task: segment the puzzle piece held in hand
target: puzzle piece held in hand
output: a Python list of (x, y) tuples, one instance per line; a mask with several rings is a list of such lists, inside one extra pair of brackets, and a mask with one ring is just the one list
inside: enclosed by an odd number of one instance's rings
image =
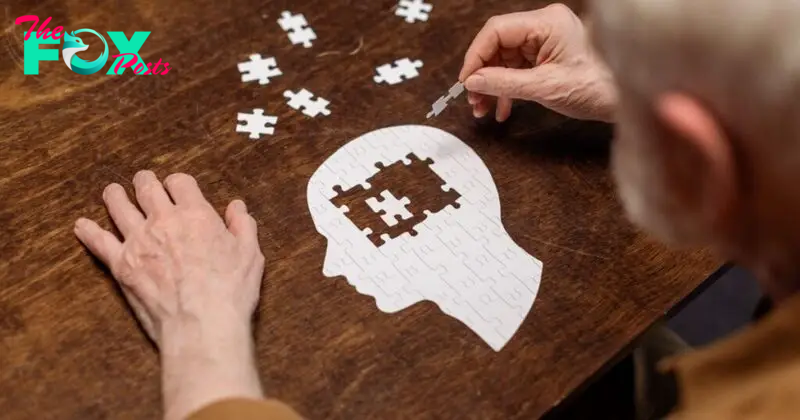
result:
[(250, 133), (249, 138), (252, 139), (259, 139), (261, 135), (267, 134), (270, 135), (274, 134), (275, 128), (272, 126), (277, 123), (278, 118), (273, 116), (264, 115), (264, 109), (253, 109), (253, 114), (242, 113), (238, 113), (238, 120), (246, 124), (238, 124), (235, 131)]
[(447, 94), (443, 96), (436, 100), (432, 106), (432, 111), (427, 114), (428, 119), (434, 116), (437, 116), (448, 106), (449, 102), (453, 100), (462, 94), (464, 90), (464, 85), (460, 82), (456, 82), (449, 90)]
[(364, 202), (376, 213), (378, 213), (386, 224), (391, 227), (398, 224), (398, 217), (403, 220), (408, 220), (414, 215), (405, 208), (410, 204), (410, 200), (406, 196), (398, 200), (389, 190), (385, 190), (380, 193), (384, 200), (378, 201), (375, 197), (371, 197)]
[(262, 58), (260, 54), (253, 54), (249, 56), (250, 61), (239, 63), (238, 68), (242, 75), (241, 80), (244, 82), (259, 81), (259, 84), (264, 85), (268, 84), (271, 77), (279, 76), (283, 74), (281, 70), (277, 67), (276, 59), (272, 57)]
[(376, 83), (386, 83), (390, 85), (398, 84), (404, 80), (412, 79), (419, 76), (418, 69), (423, 66), (423, 62), (420, 60), (411, 61), (408, 57), (395, 61), (394, 66), (387, 64), (375, 68), (378, 75), (373, 76)]
[(312, 28), (308, 27), (308, 23), (303, 14), (293, 14), (288, 11), (283, 11), (281, 19), (278, 20), (280, 27), (287, 32), (290, 40), (294, 45), (301, 44), (306, 48), (311, 48), (313, 39), (314, 40), (318, 38)]
[(421, 0), (400, 0), (395, 13), (397, 16), (404, 17), (407, 23), (414, 23), (417, 21), (427, 21), (429, 17), (429, 13), (431, 12), (433, 7), (432, 5)]
[(315, 96), (306, 89), (303, 89), (296, 93), (289, 90), (284, 91), (284, 96), (288, 99), (287, 104), (291, 107), (297, 110), (302, 110), (302, 113), (310, 117), (315, 117), (320, 114), (327, 116), (331, 114), (331, 111), (326, 107), (331, 103), (323, 98), (311, 99)]

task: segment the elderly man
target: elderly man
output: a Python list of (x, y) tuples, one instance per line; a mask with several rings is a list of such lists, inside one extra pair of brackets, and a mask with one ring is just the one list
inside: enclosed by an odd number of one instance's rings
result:
[[(475, 116), (482, 117), (493, 111), (500, 122), (509, 117), (513, 100), (531, 100), (574, 118), (614, 121), (619, 131), (613, 146), (613, 171), (622, 200), (632, 220), (662, 239), (678, 245), (705, 245), (751, 269), (776, 305), (774, 313), (744, 333), (703, 351), (692, 352), (664, 365), (676, 374), (681, 396), (674, 418), (796, 418), (800, 409), (800, 372), (800, 297), (793, 296), (800, 286), (800, 226), (795, 219), (800, 207), (800, 194), (791, 193), (800, 173), (800, 108), (797, 101), (800, 77), (800, 3), (796, 0), (753, 1), (749, 0), (598, 0), (593, 27), (597, 56), (581, 21), (567, 8), (558, 4), (536, 11), (493, 17), (476, 37), (467, 54), (460, 78), (466, 85)], [(133, 179), (142, 214), (118, 185), (108, 185), (103, 196), (112, 217), (124, 237), (124, 243), (88, 219), (77, 220), (75, 230), (79, 239), (111, 268), (143, 326), (161, 352), (166, 419), (257, 418), (290, 419), (298, 416), (279, 402), (264, 401), (255, 366), (250, 318), (258, 299), (264, 259), (257, 244), (256, 225), (240, 200), (229, 205), (223, 222), (206, 201), (191, 176), (173, 175), (161, 182), (150, 172), (141, 172)]]

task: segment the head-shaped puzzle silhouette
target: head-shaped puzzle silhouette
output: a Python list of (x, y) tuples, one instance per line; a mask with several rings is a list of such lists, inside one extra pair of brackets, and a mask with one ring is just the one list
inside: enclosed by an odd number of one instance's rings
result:
[(307, 190), (309, 209), (317, 230), (327, 238), (328, 244), (322, 272), (328, 277), (343, 276), (360, 293), (374, 297), (379, 310), (392, 314), (424, 300), (432, 301), (445, 313), (461, 321), (497, 351), (509, 341), (529, 312), (538, 290), (543, 265), (515, 243), (502, 226), (498, 192), (490, 173), (475, 151), (453, 135), (435, 128), (423, 126), (396, 126), (370, 132), (344, 145), (325, 161), (310, 179)]

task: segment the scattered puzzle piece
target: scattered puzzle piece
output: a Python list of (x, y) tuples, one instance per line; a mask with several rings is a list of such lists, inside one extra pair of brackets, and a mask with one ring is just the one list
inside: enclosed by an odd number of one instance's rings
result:
[(283, 11), (281, 19), (278, 20), (280, 27), (287, 32), (290, 40), (294, 45), (301, 44), (306, 48), (311, 48), (313, 40), (317, 39), (316, 33), (308, 26), (308, 22), (303, 14), (293, 14), (288, 11)]
[(249, 56), (250, 61), (239, 63), (238, 68), (242, 75), (241, 80), (244, 82), (258, 81), (260, 85), (265, 85), (269, 83), (271, 77), (279, 76), (283, 74), (281, 70), (277, 67), (277, 63), (275, 57), (262, 58), (260, 54), (253, 54)]
[(238, 113), (238, 121), (246, 123), (237, 125), (236, 131), (250, 133), (249, 138), (252, 139), (259, 139), (261, 135), (267, 134), (272, 135), (275, 129), (274, 129), (273, 125), (277, 123), (278, 118), (274, 116), (264, 115), (264, 109), (253, 109), (253, 114), (242, 113)]
[(380, 193), (384, 200), (379, 201), (374, 196), (366, 200), (366, 204), (375, 212), (379, 214), (386, 224), (391, 227), (398, 224), (397, 216), (403, 220), (407, 220), (414, 216), (405, 207), (410, 204), (410, 200), (406, 196), (398, 200), (389, 190), (385, 190)]
[(404, 17), (407, 23), (414, 23), (417, 21), (427, 21), (429, 17), (429, 13), (431, 12), (433, 7), (432, 5), (421, 0), (400, 0), (395, 13), (397, 16)]
[(323, 98), (311, 99), (315, 96), (306, 89), (303, 89), (296, 93), (289, 90), (284, 91), (284, 97), (290, 100), (286, 103), (294, 109), (303, 111), (301, 112), (310, 117), (315, 117), (320, 114), (327, 116), (331, 114), (331, 111), (326, 107), (331, 103)]
[(412, 61), (407, 58), (394, 61), (394, 66), (387, 64), (380, 66), (376, 68), (377, 75), (373, 78), (376, 83), (385, 83), (392, 85), (400, 83), (404, 80), (412, 79), (419, 76), (418, 69), (423, 66), (423, 62), (419, 60)]

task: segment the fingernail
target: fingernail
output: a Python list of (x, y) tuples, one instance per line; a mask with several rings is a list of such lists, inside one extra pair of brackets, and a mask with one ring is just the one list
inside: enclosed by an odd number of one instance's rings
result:
[(485, 77), (481, 75), (475, 75), (469, 76), (465, 82), (466, 89), (473, 92), (482, 93), (486, 90), (487, 86), (487, 82)]
[(88, 220), (84, 218), (80, 218), (76, 220), (74, 225), (75, 229), (76, 230), (83, 229), (81, 228), (85, 227)]
[(105, 189), (104, 187), (103, 194), (102, 192), (103, 199), (107, 199), (108, 196), (111, 192), (111, 190), (118, 187), (118, 184), (114, 183), (107, 185)]
[(141, 181), (143, 178), (148, 177), (152, 174), (154, 175), (155, 174), (151, 171), (147, 170), (139, 170), (134, 176), (133, 180), (135, 181), (133, 182)]
[(470, 105), (474, 105), (481, 101), (478, 98), (472, 94), (469, 94), (467, 100), (468, 98), (468, 102)]
[(473, 111), (473, 114), (475, 118), (482, 118), (486, 116), (488, 112), (488, 111), (477, 109), (479, 108), (475, 108)]
[(241, 199), (237, 199), (233, 201), (233, 205), (237, 211), (245, 213), (247, 212), (247, 208), (245, 203)]

